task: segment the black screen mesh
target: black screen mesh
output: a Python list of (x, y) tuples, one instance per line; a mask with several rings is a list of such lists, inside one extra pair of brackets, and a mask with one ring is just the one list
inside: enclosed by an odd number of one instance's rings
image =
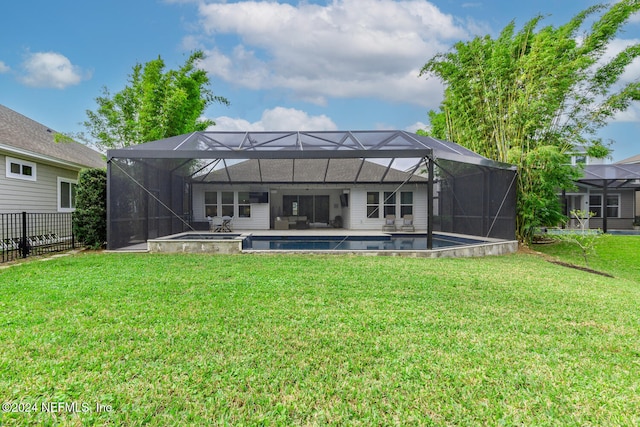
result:
[[(170, 159), (112, 158), (109, 164), (108, 189), (108, 249), (117, 249), (145, 242), (150, 239), (194, 229), (200, 229), (208, 224), (197, 224), (192, 221), (192, 181), (209, 180), (220, 174), (227, 176), (226, 171), (212, 172), (202, 168), (213, 161), (174, 158)], [(436, 159), (434, 175), (434, 206), (433, 229), (437, 231), (504, 239), (515, 239), (515, 221), (516, 199), (515, 170), (496, 168), (440, 159)], [(262, 179), (268, 176), (267, 171), (260, 170)]]
[(515, 171), (438, 159), (435, 161), (434, 212), (434, 230), (439, 231), (486, 237), (506, 239), (515, 239), (515, 220), (516, 196)]

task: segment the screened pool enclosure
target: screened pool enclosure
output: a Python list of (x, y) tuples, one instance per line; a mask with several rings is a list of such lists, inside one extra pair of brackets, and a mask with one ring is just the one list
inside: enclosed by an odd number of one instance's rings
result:
[(402, 230), (410, 222), (410, 230), (427, 234), (429, 250), (433, 231), (510, 240), (515, 240), (516, 168), (489, 160), (456, 144), (402, 131), (240, 132), (203, 131), (125, 148), (108, 151), (108, 249), (117, 249), (185, 231), (208, 230), (211, 217), (225, 215), (233, 218), (234, 231), (300, 228), (341, 228), (348, 230), (381, 230), (391, 222), (393, 229)]

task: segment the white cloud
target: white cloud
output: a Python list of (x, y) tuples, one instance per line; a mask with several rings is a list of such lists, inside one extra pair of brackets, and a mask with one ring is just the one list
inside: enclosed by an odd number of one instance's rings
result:
[[(604, 61), (609, 61), (629, 46), (640, 44), (640, 39), (614, 39), (607, 45), (607, 50), (603, 56)], [(620, 82), (627, 84), (636, 81), (640, 75), (640, 58), (635, 58), (626, 68), (624, 72), (620, 77)]]
[(264, 111), (259, 121), (252, 123), (244, 119), (234, 118), (223, 116), (215, 118), (216, 125), (208, 130), (221, 131), (309, 131), (337, 130), (337, 126), (327, 115), (311, 116), (307, 113), (303, 111), (291, 108), (276, 107)]
[(414, 133), (418, 130), (426, 130), (430, 128), (430, 125), (426, 124), (422, 122), (417, 122), (413, 124), (408, 126), (404, 129), (404, 130), (408, 132)]
[(615, 114), (612, 120), (614, 122), (631, 122), (640, 123), (640, 103), (636, 102), (631, 104), (627, 110)]
[(6, 73), (10, 71), (10, 67), (6, 65), (3, 61), (0, 61), (0, 73)]
[[(598, 65), (600, 65), (611, 60), (629, 46), (640, 44), (640, 39), (614, 39), (608, 44), (607, 49)], [(611, 122), (640, 122), (640, 103), (636, 102), (632, 102), (630, 106), (624, 111), (619, 112), (614, 115)], [(640, 58), (635, 58), (625, 69), (619, 79), (618, 87), (638, 81), (638, 76), (640, 76)]]
[(418, 77), (420, 67), (436, 53), (446, 51), (452, 42), (469, 36), (452, 15), (445, 14), (429, 2), (421, 0), (335, 0), (326, 5), (317, 5), (305, 2), (295, 5), (273, 2), (242, 1), (233, 3), (204, 3), (200, 5), (201, 28), (210, 38), (222, 34), (238, 37), (239, 42), (234, 48), (222, 51), (220, 46), (206, 50), (209, 57), (203, 65), (212, 75), (242, 87), (254, 89), (283, 89), (291, 91), (297, 98), (321, 104), (326, 103), (326, 97), (373, 97), (392, 101), (409, 102), (423, 106), (436, 107), (440, 100), (441, 86), (439, 82)]
[(90, 76), (85, 76), (80, 68), (72, 64), (68, 58), (61, 54), (54, 52), (36, 52), (28, 55), (23, 64), (22, 63), (25, 73), (21, 80), (25, 84), (29, 86), (62, 89), (70, 86), (79, 84), (82, 80)]

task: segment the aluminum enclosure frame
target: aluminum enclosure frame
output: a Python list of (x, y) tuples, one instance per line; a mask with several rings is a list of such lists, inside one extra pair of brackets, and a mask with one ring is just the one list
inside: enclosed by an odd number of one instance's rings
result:
[[(151, 218), (150, 210), (167, 209), (172, 212), (186, 209), (184, 188), (193, 177), (179, 171), (185, 165), (194, 160), (288, 159), (382, 159), (418, 159), (424, 163), (427, 172), (428, 216), (427, 235), (431, 236), (437, 223), (440, 231), (456, 231), (454, 226), (449, 230), (442, 229), (443, 221), (435, 220), (434, 198), (437, 191), (441, 198), (440, 189), (434, 188), (434, 184), (439, 181), (437, 164), (439, 160), (447, 163), (448, 179), (452, 180), (451, 165), (468, 165), (460, 174), (469, 176), (469, 168), (478, 171), (502, 171), (515, 178), (515, 167), (487, 159), (457, 144), (403, 131), (392, 130), (388, 131), (252, 132), (229, 132), (207, 131), (178, 136), (107, 152), (108, 172), (107, 198), (108, 202), (108, 248), (113, 249), (121, 246), (114, 237), (116, 224), (125, 219), (114, 196), (129, 187), (122, 187), (122, 180), (133, 180), (157, 201), (134, 208)], [(505, 205), (515, 213), (515, 186), (511, 187), (497, 199), (481, 201), (498, 205), (498, 214)], [(460, 212), (459, 198), (454, 195), (450, 200), (458, 199), (448, 215), (472, 217), (496, 210), (485, 208), (479, 213)], [(182, 231), (178, 220), (165, 218), (169, 224), (165, 229), (172, 232)], [(136, 172), (140, 179), (131, 176), (136, 168), (145, 170)], [(500, 237), (513, 238), (507, 226), (506, 236)], [(147, 195), (138, 198), (138, 204), (142, 204)], [(132, 165), (128, 173), (125, 169), (128, 162)], [(507, 218), (516, 216), (509, 213)], [(461, 178), (456, 182), (466, 182)], [(458, 186), (457, 191), (461, 191), (462, 186)], [(171, 210), (169, 206), (179, 208)], [(158, 218), (163, 216), (156, 212)]]

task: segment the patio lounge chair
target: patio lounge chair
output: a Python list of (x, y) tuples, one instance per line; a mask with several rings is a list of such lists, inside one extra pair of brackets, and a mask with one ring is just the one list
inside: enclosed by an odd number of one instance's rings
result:
[(386, 215), (385, 220), (385, 222), (382, 228), (382, 232), (387, 232), (392, 231), (392, 232), (396, 231), (395, 219), (395, 215)]
[(401, 227), (402, 231), (409, 232), (415, 232), (415, 228), (413, 224), (413, 215), (405, 215), (402, 220), (403, 220), (402, 225)]

